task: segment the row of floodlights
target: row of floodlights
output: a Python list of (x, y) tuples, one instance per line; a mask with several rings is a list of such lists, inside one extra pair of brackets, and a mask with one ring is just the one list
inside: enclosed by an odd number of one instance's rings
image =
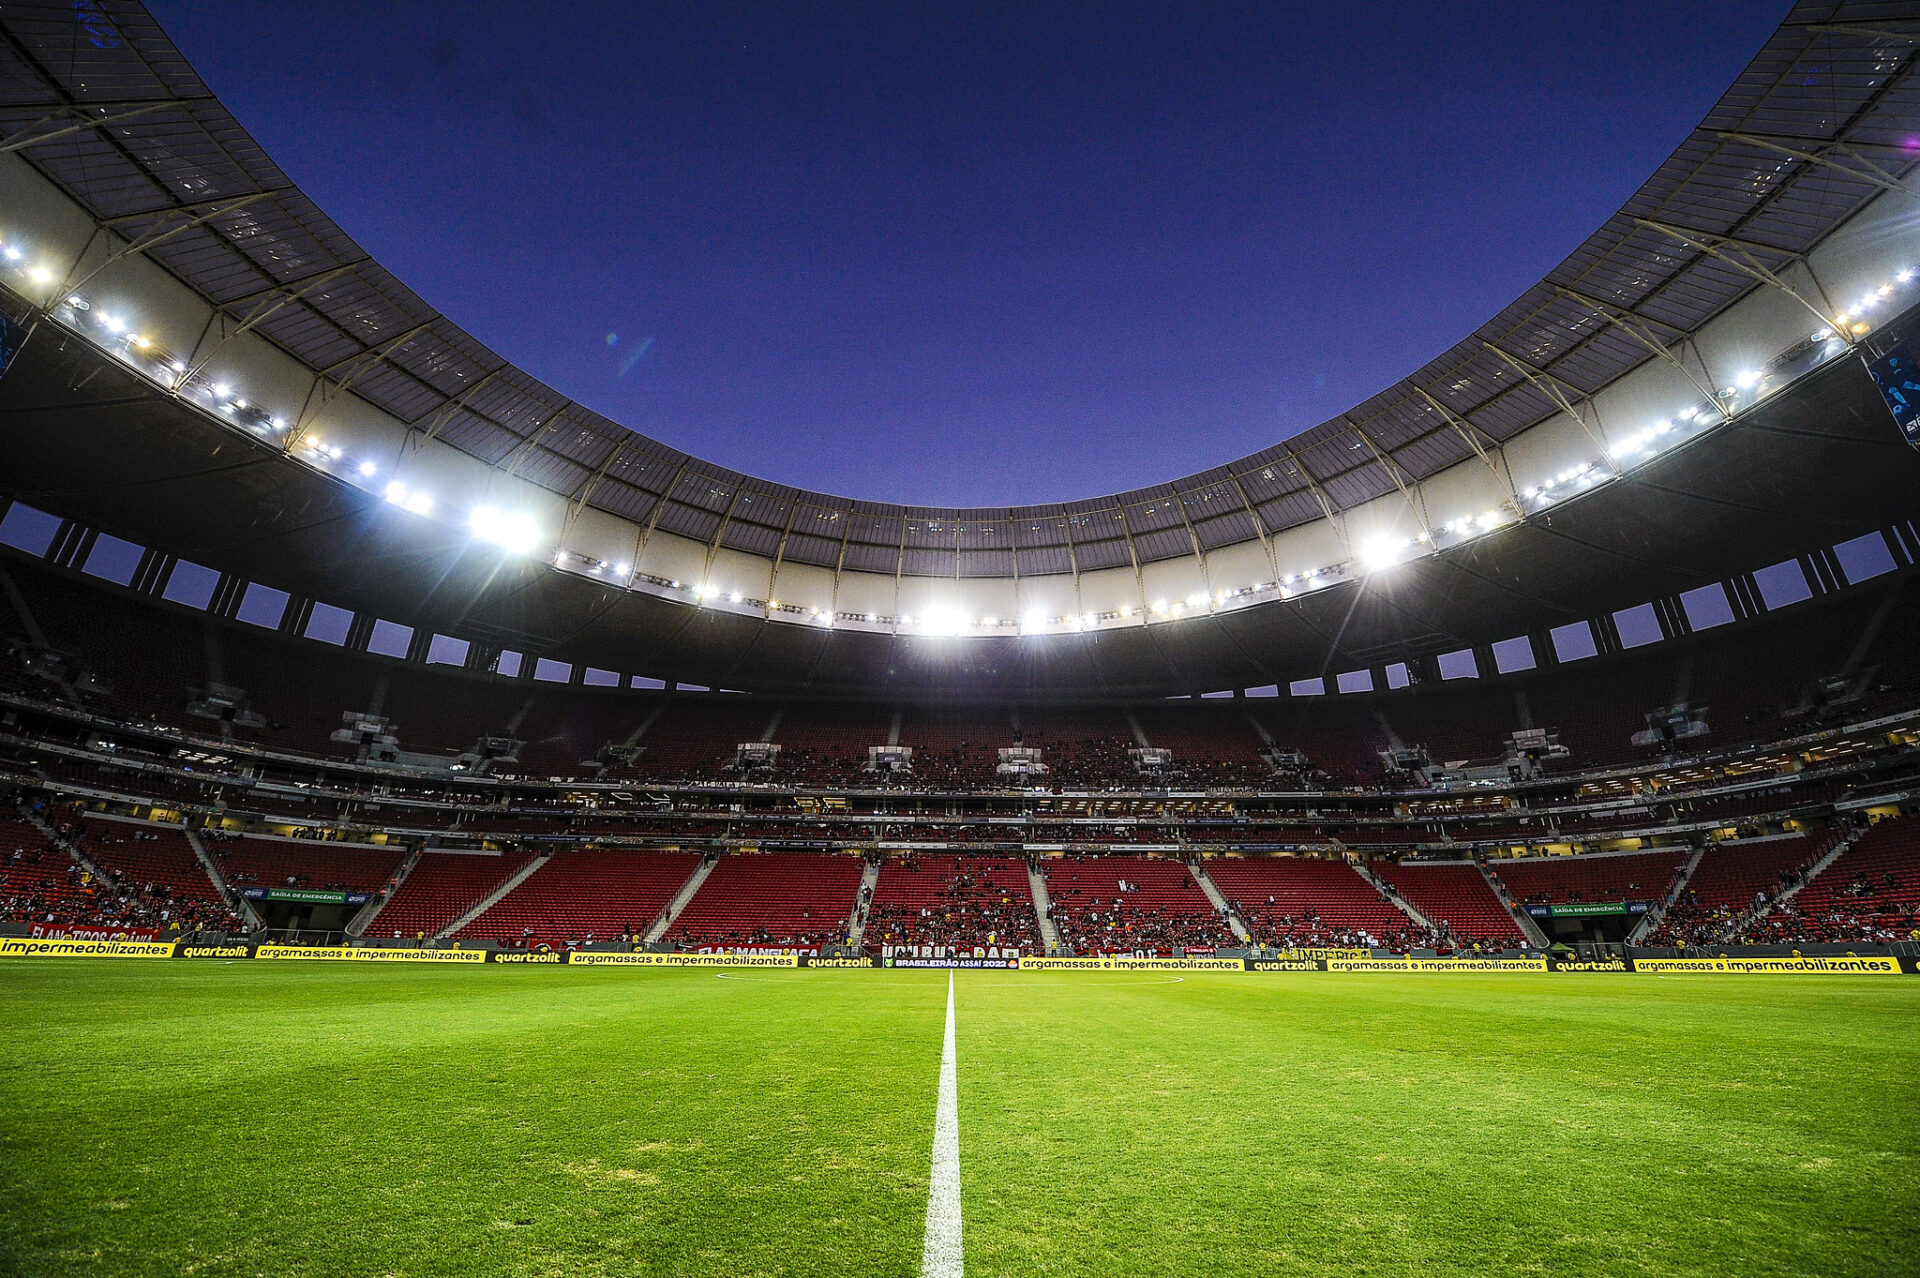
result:
[[(935, 605), (919, 617), (840, 612), (748, 597), (704, 583), (691, 589), (692, 598), (702, 606), (719, 601), (803, 616), (826, 627), (842, 621), (895, 625), (941, 636), (1016, 628), (1022, 633), (1091, 629), (1109, 621), (1168, 619), (1244, 604), (1269, 591), (1284, 599), (1348, 576), (1349, 564), (1318, 568), (1237, 589), (1197, 592), (1183, 600), (1157, 599), (1147, 606), (1050, 616), (1036, 609), (1019, 618), (975, 617), (952, 605)], [(209, 380), (114, 313), (96, 307), (90, 299), (73, 292), (60, 302), (72, 327), (94, 334), (173, 392), (204, 401), (211, 408), (262, 435), (286, 432), (288, 423), (247, 400), (229, 384)], [(1609, 472), (1588, 460), (1526, 488), (1516, 498), (1539, 509), (1616, 476), (1622, 463), (1644, 458), (1731, 415), (1741, 398), (1756, 398), (1769, 388), (1769, 369), (1749, 369), (1707, 403), (1690, 407), (1615, 442), (1607, 451), (1614, 464)], [(1410, 537), (1383, 535), (1367, 538), (1356, 547), (1355, 564), (1363, 572), (1381, 571), (1446, 538), (1449, 544), (1490, 532), (1527, 512), (1522, 508), (1467, 514)], [(1871, 329), (1865, 316), (1915, 280), (1916, 270), (1906, 269), (1835, 316), (1833, 325), (1814, 332), (1774, 363), (1810, 349), (1828, 357)], [(467, 527), (475, 539), (516, 554), (530, 554), (544, 538), (536, 519), (525, 513), (482, 502), (468, 510)], [(342, 447), (308, 436), (291, 447), (315, 463), (344, 463), (363, 480), (375, 480), (381, 467), (371, 459), (348, 460)], [(425, 518), (436, 508), (434, 495), (394, 478), (384, 486), (383, 497), (395, 507)], [(0, 259), (41, 288), (53, 283), (53, 272), (43, 265), (29, 262), (19, 244), (0, 241)], [(630, 565), (586, 559), (590, 575), (628, 576)], [(681, 591), (683, 583), (648, 577), (647, 581)], [(568, 551), (556, 552), (555, 565), (567, 567)]]

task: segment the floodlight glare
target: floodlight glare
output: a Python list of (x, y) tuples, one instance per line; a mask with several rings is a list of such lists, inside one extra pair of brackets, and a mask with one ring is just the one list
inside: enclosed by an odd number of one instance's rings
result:
[(523, 512), (505, 511), (491, 505), (481, 505), (470, 511), (469, 528), (475, 538), (514, 553), (528, 553), (539, 540), (539, 529), (533, 519)]

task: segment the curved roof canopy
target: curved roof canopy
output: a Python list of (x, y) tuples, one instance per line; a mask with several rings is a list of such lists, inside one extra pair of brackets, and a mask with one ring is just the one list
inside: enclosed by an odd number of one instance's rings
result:
[(1771, 282), (1911, 168), (1920, 89), (1912, 74), (1920, 29), (1914, 5), (1801, 2), (1710, 113), (1623, 207), (1538, 284), (1455, 346), (1399, 382), (1333, 420), (1229, 465), (1108, 497), (1014, 508), (950, 509), (865, 502), (773, 484), (706, 463), (595, 414), (508, 363), (393, 277), (295, 187), (208, 89), (142, 6), (117, 0), (7, 3), (0, 24), (0, 149), (17, 152), (91, 214), (226, 315), (410, 427), (568, 500), (711, 546), (843, 571), (955, 578), (1077, 573), (1200, 555), (1354, 509), (1474, 457), (1502, 470), (1501, 445), (1685, 341), (1744, 295)]

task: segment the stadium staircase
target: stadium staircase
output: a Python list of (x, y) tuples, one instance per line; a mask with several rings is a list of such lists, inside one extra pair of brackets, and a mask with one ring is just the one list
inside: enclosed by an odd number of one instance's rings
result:
[(1049, 955), (1060, 948), (1059, 933), (1052, 919), (1050, 902), (1045, 878), (1033, 862), (1028, 862), (1028, 877), (1041, 938)]
[(1550, 945), (1544, 932), (1528, 913), (1520, 907), (1503, 883), (1487, 872), (1485, 864), (1476, 858), (1474, 862), (1490, 889), (1506, 908), (1529, 943), (1537, 948), (1544, 949)]
[(116, 888), (120, 886), (118, 879), (85, 854), (77, 842), (60, 837), (51, 825), (40, 815), (31, 811), (24, 811), (20, 814), (46, 839), (49, 847), (64, 850), (71, 859), (91, 875), (94, 881)]
[(678, 918), (718, 863), (718, 857), (708, 856), (697, 865), (684, 883), (641, 937), (644, 943), (654, 943), (659, 941)]
[(1860, 836), (1858, 832), (1851, 832), (1836, 841), (1833, 847), (1810, 867), (1805, 877), (1771, 898), (1761, 907), (1743, 912), (1719, 937), (1719, 941), (1730, 941), (1738, 938), (1776, 908), (1790, 901), (1851, 848)]
[(880, 868), (877, 863), (869, 861), (864, 868), (859, 890), (856, 896), (854, 913), (848, 935), (847, 944), (857, 950), (861, 945), (878, 881)]
[(233, 892), (206, 848), (197, 831), (190, 827), (182, 827), (185, 838), (196, 858), (223, 899), (235, 904), (240, 915), (245, 918), (254, 930), (262, 929), (264, 924), (251, 902)]
[(1219, 915), (1225, 919), (1236, 939), (1243, 944), (1251, 943), (1251, 933), (1236, 911), (1232, 909), (1216, 885), (1207, 873), (1203, 863), (1198, 857), (1189, 864), (1191, 872)]
[(424, 846), (412, 849), (383, 891), (376, 894), (347, 924), (345, 929), (349, 935), (364, 936), (386, 905), (397, 893), (400, 887), (418, 864), (424, 853)]
[(1674, 903), (1679, 900), (1707, 852), (1704, 844), (1695, 849), (1665, 896), (1648, 911), (1628, 934), (1624, 943), (1630, 945), (1638, 944), (1656, 929)]
[(1392, 885), (1382, 879), (1363, 863), (1349, 862), (1354, 871), (1381, 895), (1421, 928), (1431, 932), (1438, 930), (1426, 915)]
[(536, 857), (476, 903), (433, 935), (436, 940), (448, 938), (478, 918), (496, 903), (542, 867), (551, 859), (551, 854), (544, 853)]

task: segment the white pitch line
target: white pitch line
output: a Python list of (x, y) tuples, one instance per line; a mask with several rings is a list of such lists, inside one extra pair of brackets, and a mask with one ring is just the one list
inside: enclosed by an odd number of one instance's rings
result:
[(955, 1029), (954, 979), (950, 970), (943, 1055), (940, 1072), (921, 1278), (964, 1278), (957, 1099), (957, 1063)]

